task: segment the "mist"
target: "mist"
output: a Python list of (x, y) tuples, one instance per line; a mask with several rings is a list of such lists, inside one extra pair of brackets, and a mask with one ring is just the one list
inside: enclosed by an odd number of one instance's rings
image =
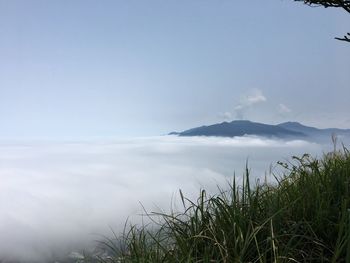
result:
[(96, 240), (101, 240), (103, 235), (110, 236), (112, 228), (117, 234), (121, 232), (127, 219), (133, 223), (141, 223), (144, 206), (147, 211), (169, 210), (172, 204), (176, 203), (179, 188), (188, 198), (195, 198), (203, 187), (211, 194), (215, 194), (218, 186), (225, 187), (234, 174), (241, 179), (247, 162), (253, 178), (263, 178), (273, 172), (278, 172), (277, 160), (285, 161), (293, 155), (308, 153), (319, 156), (332, 149), (329, 145), (322, 145), (299, 140), (289, 141), (266, 139), (254, 137), (219, 138), (163, 136), (131, 139), (97, 140), (69, 142), (28, 142), (0, 143), (0, 261), (48, 262), (54, 258), (68, 257), (71, 252), (92, 249), (96, 244)]

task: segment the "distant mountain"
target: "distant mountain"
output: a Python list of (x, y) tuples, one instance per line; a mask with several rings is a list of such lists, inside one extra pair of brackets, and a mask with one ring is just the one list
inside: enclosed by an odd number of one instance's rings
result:
[(254, 135), (268, 137), (303, 139), (320, 139), (325, 138), (329, 140), (333, 133), (342, 136), (350, 136), (350, 130), (333, 128), (324, 129), (320, 129), (303, 125), (297, 122), (287, 122), (276, 125), (272, 125), (249, 121), (247, 120), (237, 120), (230, 122), (224, 122), (207, 126), (203, 126), (194, 128), (180, 132), (173, 132), (169, 135), (188, 136), (208, 136), (231, 137), (249, 135)]
[(300, 132), (305, 134), (309, 137), (318, 139), (323, 138), (329, 139), (334, 134), (340, 137), (350, 137), (350, 129), (346, 129), (332, 128), (321, 129), (313, 127), (303, 125), (297, 122), (287, 122), (279, 124), (277, 126), (293, 131)]
[(307, 135), (299, 131), (295, 131), (284, 128), (276, 125), (272, 125), (254, 122), (249, 121), (245, 120), (237, 120), (230, 122), (224, 122), (207, 126), (203, 126), (183, 131), (178, 133), (175, 132), (169, 133), (173, 135), (186, 136), (211, 136), (230, 137), (248, 135), (255, 135), (271, 137), (303, 137)]

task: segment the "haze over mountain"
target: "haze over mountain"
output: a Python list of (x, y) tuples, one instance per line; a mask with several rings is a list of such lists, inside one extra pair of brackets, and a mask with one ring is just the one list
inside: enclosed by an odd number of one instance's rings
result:
[(329, 139), (334, 134), (341, 137), (350, 137), (350, 129), (327, 128), (323, 129), (307, 126), (297, 122), (286, 122), (275, 125), (254, 122), (247, 120), (236, 120), (229, 122), (224, 122), (207, 126), (203, 126), (194, 128), (180, 132), (173, 132), (169, 135), (188, 136), (208, 136), (231, 137), (249, 135), (254, 135), (258, 136), (282, 138), (301, 139), (314, 140)]

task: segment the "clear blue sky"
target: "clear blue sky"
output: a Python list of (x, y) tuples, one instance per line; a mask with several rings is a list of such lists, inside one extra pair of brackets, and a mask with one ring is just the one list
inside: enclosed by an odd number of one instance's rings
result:
[(271, 123), (294, 120), (321, 127), (334, 126), (350, 128), (350, 44), (334, 40), (334, 36), (341, 36), (350, 30), (350, 16), (340, 9), (311, 8), (291, 0), (242, 1), (222, 0), (158, 0), (68, 1), (0, 0), (0, 138), (18, 137), (142, 136), (163, 134), (171, 131), (238, 118)]

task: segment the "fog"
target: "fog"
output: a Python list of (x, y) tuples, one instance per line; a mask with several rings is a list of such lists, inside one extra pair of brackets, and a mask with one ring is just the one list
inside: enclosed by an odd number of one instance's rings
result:
[(285, 141), (265, 139), (254, 137), (224, 138), (182, 137), (163, 136), (146, 138), (84, 141), (76, 142), (28, 142), (0, 143), (0, 261), (13, 260), (29, 262), (43, 262), (59, 256), (67, 256), (71, 252), (91, 248), (101, 236), (111, 234), (111, 228), (117, 233), (121, 232), (126, 219), (136, 223), (141, 221), (143, 212), (141, 204), (149, 211), (168, 210), (178, 195), (180, 188), (188, 198), (195, 198), (202, 187), (206, 189), (214, 195), (218, 185), (224, 187), (234, 174), (240, 178), (247, 162), (254, 177), (263, 177), (269, 174), (270, 170), (277, 172), (276, 161), (284, 160), (293, 155), (299, 155), (306, 152), (320, 156), (324, 151), (329, 151), (331, 147), (303, 141)]

